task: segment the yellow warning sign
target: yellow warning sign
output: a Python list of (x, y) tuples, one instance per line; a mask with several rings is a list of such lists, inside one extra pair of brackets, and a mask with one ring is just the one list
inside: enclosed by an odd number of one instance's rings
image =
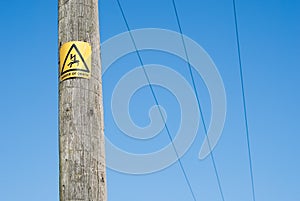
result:
[(71, 78), (84, 78), (89, 79), (91, 76), (91, 56), (92, 52), (90, 43), (79, 41), (72, 41), (66, 43), (61, 46), (60, 51), (60, 81), (62, 81)]

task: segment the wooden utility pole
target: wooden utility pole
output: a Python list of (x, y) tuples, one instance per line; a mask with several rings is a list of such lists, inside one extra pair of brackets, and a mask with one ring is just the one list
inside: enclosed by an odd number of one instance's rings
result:
[(60, 197), (60, 201), (107, 201), (106, 188), (105, 154), (104, 143), (104, 130), (102, 92), (99, 25), (98, 14), (98, 0), (58, 0), (58, 28), (60, 57), (59, 82), (59, 147), (60, 177), (59, 181)]

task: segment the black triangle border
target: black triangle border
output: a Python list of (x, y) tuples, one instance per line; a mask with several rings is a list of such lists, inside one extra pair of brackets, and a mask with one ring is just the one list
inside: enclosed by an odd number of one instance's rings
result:
[[(66, 57), (65, 58), (61, 72), (61, 76), (62, 76), (66, 73), (73, 71), (82, 71), (88, 73), (90, 73), (90, 71), (83, 57), (80, 52), (75, 43), (73, 43), (68, 52)], [(68, 71), (64, 71), (65, 66), (67, 59), (69, 56), (73, 48), (74, 48), (79, 55), (84, 64), (85, 68), (87, 69), (83, 70), (85, 69), (75, 69), (77, 68), (66, 70)]]

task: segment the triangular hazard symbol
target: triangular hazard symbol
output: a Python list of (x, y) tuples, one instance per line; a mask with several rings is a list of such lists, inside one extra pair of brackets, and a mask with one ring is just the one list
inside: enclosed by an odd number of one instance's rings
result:
[(77, 47), (76, 44), (72, 44), (64, 60), (64, 62), (61, 71), (61, 76), (62, 76), (66, 73), (73, 71), (80, 71), (88, 73), (90, 73), (90, 70), (86, 63), (84, 58)]

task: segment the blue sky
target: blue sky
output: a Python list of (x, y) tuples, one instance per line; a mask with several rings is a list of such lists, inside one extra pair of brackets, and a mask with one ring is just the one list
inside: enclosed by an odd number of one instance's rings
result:
[[(39, 1), (35, 0), (25, 1), (16, 0), (2, 2), (2, 10), (0, 14), (1, 30), (0, 34), (1, 42), (0, 52), (2, 64), (0, 84), (1, 137), (0, 146), (0, 188), (1, 200), (8, 201), (48, 201), (58, 200), (58, 113), (57, 2), (50, 0)], [(268, 0), (264, 1), (254, 0), (252, 1), (237, 1), (237, 7), (241, 44), (252, 153), (255, 188), (257, 201), (300, 201), (299, 119), (300, 105), (299, 82), (300, 52), (300, 1)], [(242, 102), (232, 4), (232, 0), (192, 1), (177, 1), (178, 11), (184, 33), (203, 47), (214, 61), (223, 80), (227, 97), (227, 115), (223, 134), (214, 152), (225, 199), (232, 201), (251, 201), (251, 189)], [(110, 201), (130, 200), (143, 201), (157, 200), (188, 201), (192, 199), (177, 162), (166, 169), (155, 173), (144, 175), (130, 175), (107, 169), (108, 195)], [(116, 84), (123, 75), (140, 65), (135, 54), (129, 54), (115, 62), (103, 77), (103, 87), (105, 118), (105, 135), (115, 144), (122, 149), (136, 153), (147, 153), (163, 147), (169, 142), (165, 130), (156, 137), (147, 141), (134, 140), (124, 135), (116, 125), (112, 116), (110, 104), (112, 92)], [(199, 160), (198, 154), (205, 135), (201, 124), (196, 138), (190, 149), (181, 159), (198, 200), (215, 201), (221, 200), (210, 158)], [(178, 31), (171, 0), (158, 0), (146, 1), (122, 0), (122, 4), (129, 24), (132, 29), (148, 28), (159, 28)], [(101, 43), (127, 30), (115, 1), (103, 0), (99, 2)], [(149, 125), (148, 111), (154, 104), (149, 88), (143, 87), (132, 98), (129, 109), (133, 119), (139, 127)], [(146, 64), (160, 64), (168, 66), (179, 73), (191, 84), (186, 64), (181, 60), (170, 54), (154, 51), (144, 51), (140, 53)], [(156, 94), (169, 117), (167, 123), (174, 138), (180, 119), (180, 111), (175, 96), (167, 90), (155, 85)], [(198, 74), (195, 79), (204, 111), (205, 121), (209, 125), (211, 108), (208, 91)]]

